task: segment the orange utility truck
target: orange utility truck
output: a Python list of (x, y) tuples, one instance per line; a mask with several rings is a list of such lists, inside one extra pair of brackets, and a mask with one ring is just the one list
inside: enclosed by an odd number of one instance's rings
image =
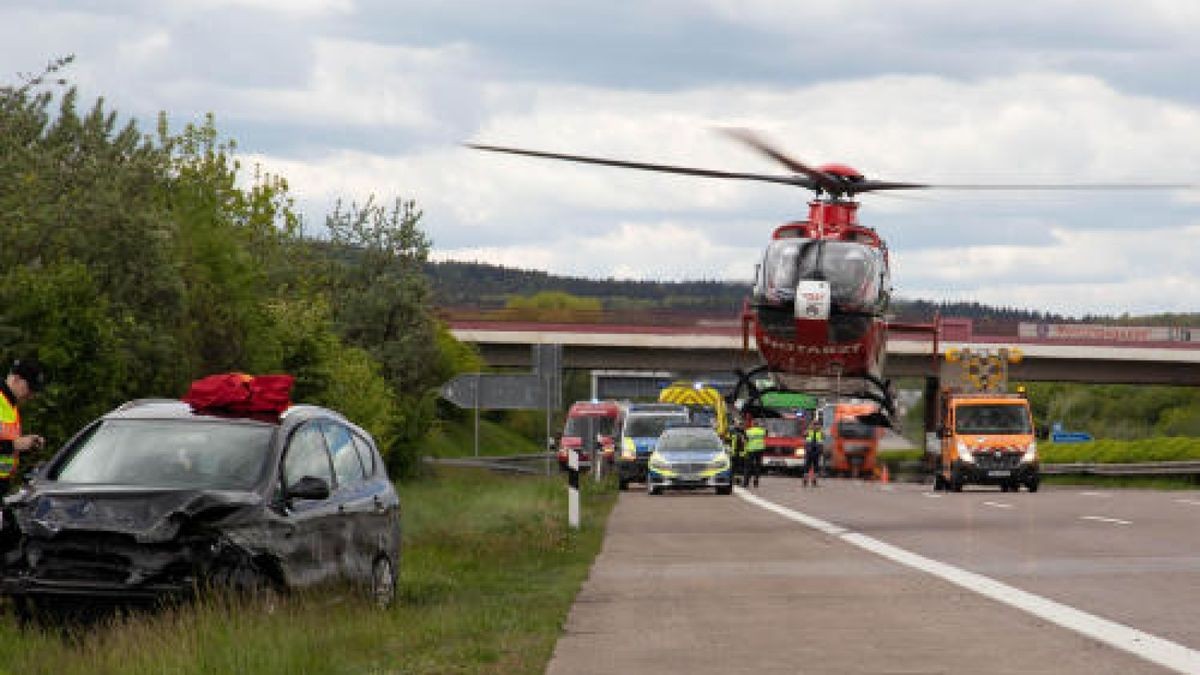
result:
[(826, 414), (831, 414), (831, 418), (826, 420), (824, 444), (827, 458), (827, 469), (831, 475), (870, 478), (875, 478), (878, 464), (878, 452), (882, 428), (860, 422), (858, 417), (880, 412), (877, 403), (839, 403), (826, 408)]
[(948, 350), (940, 368), (940, 380), (935, 401), (927, 404), (936, 406), (934, 439), (927, 446), (935, 472), (935, 490), (961, 491), (966, 484), (998, 485), (1002, 491), (1017, 491), (1022, 484), (1031, 492), (1037, 492), (1040, 480), (1035, 430), (1029, 403), (1024, 395), (1007, 393), (1008, 365), (1022, 360), (1018, 349), (1001, 348), (995, 351), (959, 349)]

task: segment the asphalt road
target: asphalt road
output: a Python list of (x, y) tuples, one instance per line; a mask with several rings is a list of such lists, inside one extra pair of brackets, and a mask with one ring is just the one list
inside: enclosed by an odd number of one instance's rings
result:
[[(1200, 598), (1200, 493), (1044, 488), (1042, 492), (1009, 494), (982, 488), (958, 494), (935, 493), (919, 485), (826, 481), (817, 489), (803, 489), (795, 479), (771, 476), (749, 494), (820, 521), (817, 529), (743, 498), (684, 492), (652, 497), (640, 491), (623, 494), (611, 517), (604, 547), (575, 603), (547, 672), (551, 673), (676, 672), (699, 673), (1154, 673), (1172, 670), (1114, 645), (1129, 628), (1140, 630), (1125, 642), (1159, 660), (1173, 657), (1176, 671), (1200, 667)], [(1094, 620), (1102, 624), (1099, 637), (1062, 626)], [(975, 592), (994, 585), (991, 598)], [(892, 559), (871, 548), (892, 550)]]

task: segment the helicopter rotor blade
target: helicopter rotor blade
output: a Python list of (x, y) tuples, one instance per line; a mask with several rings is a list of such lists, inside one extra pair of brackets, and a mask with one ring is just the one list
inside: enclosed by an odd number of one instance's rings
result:
[(784, 176), (764, 174), (733, 172), (642, 162), (637, 162), (571, 154), (557, 153), (491, 145), (467, 143), (466, 147), (479, 150), (524, 156), (553, 159), (606, 166), (705, 177), (759, 181), (801, 187), (807, 189), (817, 189), (817, 185), (810, 179), (804, 176)]
[(765, 141), (761, 136), (751, 130), (740, 128), (725, 128), (721, 131), (729, 136), (746, 144), (798, 174), (805, 176), (811, 180), (821, 189), (833, 195), (841, 194), (849, 191), (847, 184), (828, 174), (792, 158)]
[(1073, 183), (1055, 184), (930, 184), (923, 186), (930, 189), (946, 190), (981, 191), (1025, 191), (1029, 190), (1054, 191), (1081, 191), (1092, 190), (1115, 191), (1127, 190), (1131, 191), (1144, 190), (1182, 190), (1195, 189), (1200, 186), (1196, 184), (1170, 183)]

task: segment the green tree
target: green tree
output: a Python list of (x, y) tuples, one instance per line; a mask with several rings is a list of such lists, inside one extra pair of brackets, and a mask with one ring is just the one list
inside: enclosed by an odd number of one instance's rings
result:
[(353, 202), (347, 208), (340, 201), (325, 221), (334, 250), (329, 274), (335, 326), (346, 343), (363, 348), (377, 360), (403, 411), (393, 434), (397, 448), (392, 454), (393, 468), (400, 474), (415, 472), (418, 441), (424, 437), (436, 413), (437, 387), (447, 375), (445, 368), (464, 358), (461, 352), (447, 353), (438, 347), (446, 344), (447, 333), (439, 338), (439, 327), (431, 311), (428, 281), (422, 270), (431, 245), (418, 226), (422, 214), (412, 201), (396, 199), (389, 209), (371, 199), (361, 206)]

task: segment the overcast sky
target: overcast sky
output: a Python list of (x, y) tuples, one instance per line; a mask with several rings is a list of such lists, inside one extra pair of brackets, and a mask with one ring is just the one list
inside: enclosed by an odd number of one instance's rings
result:
[[(335, 199), (414, 199), (437, 256), (592, 277), (748, 280), (774, 226), (805, 215), (807, 192), (782, 186), (654, 174), (496, 155), (462, 148), (466, 141), (755, 173), (782, 173), (781, 168), (714, 131), (722, 126), (755, 128), (802, 162), (850, 164), (871, 178), (946, 183), (1200, 182), (1200, 4), (1194, 0), (1042, 0), (1038, 2), (850, 0), (834, 3), (746, 0), (0, 0), (0, 80), (10, 83), (61, 55), (77, 55), (67, 74), (87, 100), (97, 97), (150, 130), (159, 110), (177, 127), (211, 113), (247, 160), (287, 178), (314, 232)], [(1153, 192), (971, 193), (939, 191), (863, 198), (861, 221), (878, 229), (891, 247), (895, 292), (906, 298), (966, 300), (1075, 315), (1200, 311), (1200, 189)]]

